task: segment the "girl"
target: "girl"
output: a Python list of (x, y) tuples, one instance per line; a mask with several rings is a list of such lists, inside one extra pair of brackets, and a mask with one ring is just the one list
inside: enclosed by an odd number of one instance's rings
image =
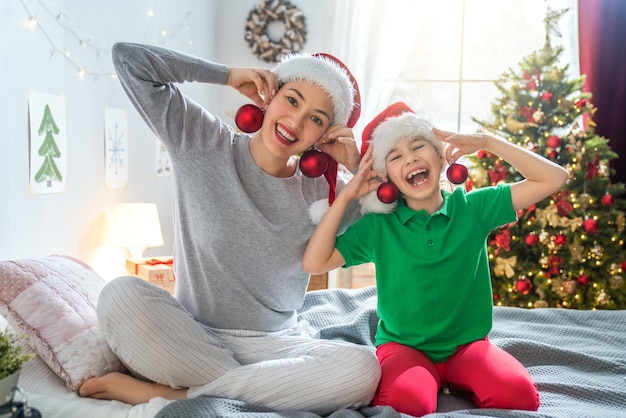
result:
[[(404, 103), (395, 103), (386, 109), (365, 128), (363, 140), (366, 151), (355, 176), (337, 198), (311, 238), (303, 259), (303, 269), (310, 273), (321, 273), (338, 267), (373, 262), (376, 266), (379, 323), (376, 338), (377, 354), (382, 370), (381, 383), (371, 404), (392, 406), (399, 412), (415, 416), (436, 412), (438, 391), (444, 386), (457, 389), (481, 408), (496, 408), (537, 410), (539, 401), (537, 389), (526, 369), (511, 355), (490, 343), (487, 336), (492, 326), (492, 296), (486, 241), (491, 229), (516, 220), (516, 212), (548, 196), (562, 187), (568, 176), (564, 169), (536, 154), (499, 138), (485, 134), (461, 135), (432, 128), (428, 122), (419, 118)], [(520, 182), (467, 191), (460, 187), (451, 192), (442, 188), (439, 180), (446, 163), (482, 148), (505, 159), (526, 178)], [(367, 214), (336, 239), (340, 221), (351, 201), (374, 191), (381, 183), (381, 179), (387, 179), (399, 189), (401, 199), (382, 213)]]

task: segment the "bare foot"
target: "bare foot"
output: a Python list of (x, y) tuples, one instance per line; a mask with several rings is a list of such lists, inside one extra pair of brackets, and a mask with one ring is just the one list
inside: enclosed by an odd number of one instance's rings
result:
[(146, 381), (139, 380), (129, 375), (117, 372), (115, 372), (99, 377), (89, 378), (78, 390), (78, 394), (83, 397), (89, 397), (97, 399), (116, 400), (133, 405), (150, 402), (148, 401), (155, 397), (162, 397), (169, 400), (186, 399), (187, 395), (187, 389), (174, 389), (168, 386)]

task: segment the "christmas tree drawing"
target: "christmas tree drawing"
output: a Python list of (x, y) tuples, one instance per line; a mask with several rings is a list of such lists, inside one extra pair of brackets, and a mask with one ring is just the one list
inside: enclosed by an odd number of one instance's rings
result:
[(34, 180), (39, 183), (46, 181), (47, 187), (51, 187), (53, 181), (62, 182), (62, 176), (54, 160), (60, 157), (61, 153), (54, 139), (54, 135), (57, 135), (60, 131), (55, 122), (48, 105), (46, 105), (44, 110), (42, 120), (38, 132), (39, 137), (45, 134), (43, 142), (37, 152), (44, 160), (41, 166), (35, 175)]
[[(591, 94), (581, 92), (584, 76), (566, 79), (567, 66), (557, 65), (562, 48), (551, 46), (550, 35), (555, 33), (556, 22), (565, 11), (548, 11), (546, 18), (546, 41), (544, 47), (524, 58), (517, 69), (510, 69), (494, 83), (502, 95), (492, 103), (493, 121), (474, 120), (481, 128), (537, 153), (563, 166), (569, 173), (569, 178), (563, 189), (533, 206), (518, 213), (518, 221), (493, 231), (487, 243), (491, 268), (494, 304), (530, 308), (551, 307), (585, 309), (626, 309), (626, 287), (623, 276), (626, 269), (625, 235), (626, 205), (624, 184), (611, 182), (611, 162), (619, 157), (609, 146), (609, 140), (594, 134), (593, 115), (595, 111)], [(466, 188), (471, 189), (520, 180), (520, 176), (507, 163), (496, 156), (483, 151), (470, 157), (472, 164)]]

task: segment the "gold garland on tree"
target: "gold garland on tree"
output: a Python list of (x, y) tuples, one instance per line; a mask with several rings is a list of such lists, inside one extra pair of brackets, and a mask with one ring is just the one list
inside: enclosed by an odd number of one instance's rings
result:
[[(305, 17), (301, 10), (286, 0), (273, 0), (269, 1), (261, 0), (249, 14), (244, 38), (248, 43), (253, 52), (258, 58), (267, 62), (280, 62), (286, 54), (300, 51), (306, 40), (307, 35)], [(275, 22), (282, 23), (285, 32), (279, 40), (272, 40), (268, 34), (268, 26)]]

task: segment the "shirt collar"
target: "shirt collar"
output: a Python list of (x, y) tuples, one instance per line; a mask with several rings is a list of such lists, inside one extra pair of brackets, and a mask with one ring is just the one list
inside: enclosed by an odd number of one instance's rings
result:
[(401, 223), (406, 224), (411, 218), (420, 214), (424, 214), (428, 217), (439, 215), (445, 216), (449, 218), (450, 209), (449, 198), (452, 193), (446, 190), (442, 190), (443, 199), (443, 203), (441, 208), (429, 216), (425, 210), (416, 211), (408, 207), (405, 202), (404, 198), (399, 198), (396, 213)]

